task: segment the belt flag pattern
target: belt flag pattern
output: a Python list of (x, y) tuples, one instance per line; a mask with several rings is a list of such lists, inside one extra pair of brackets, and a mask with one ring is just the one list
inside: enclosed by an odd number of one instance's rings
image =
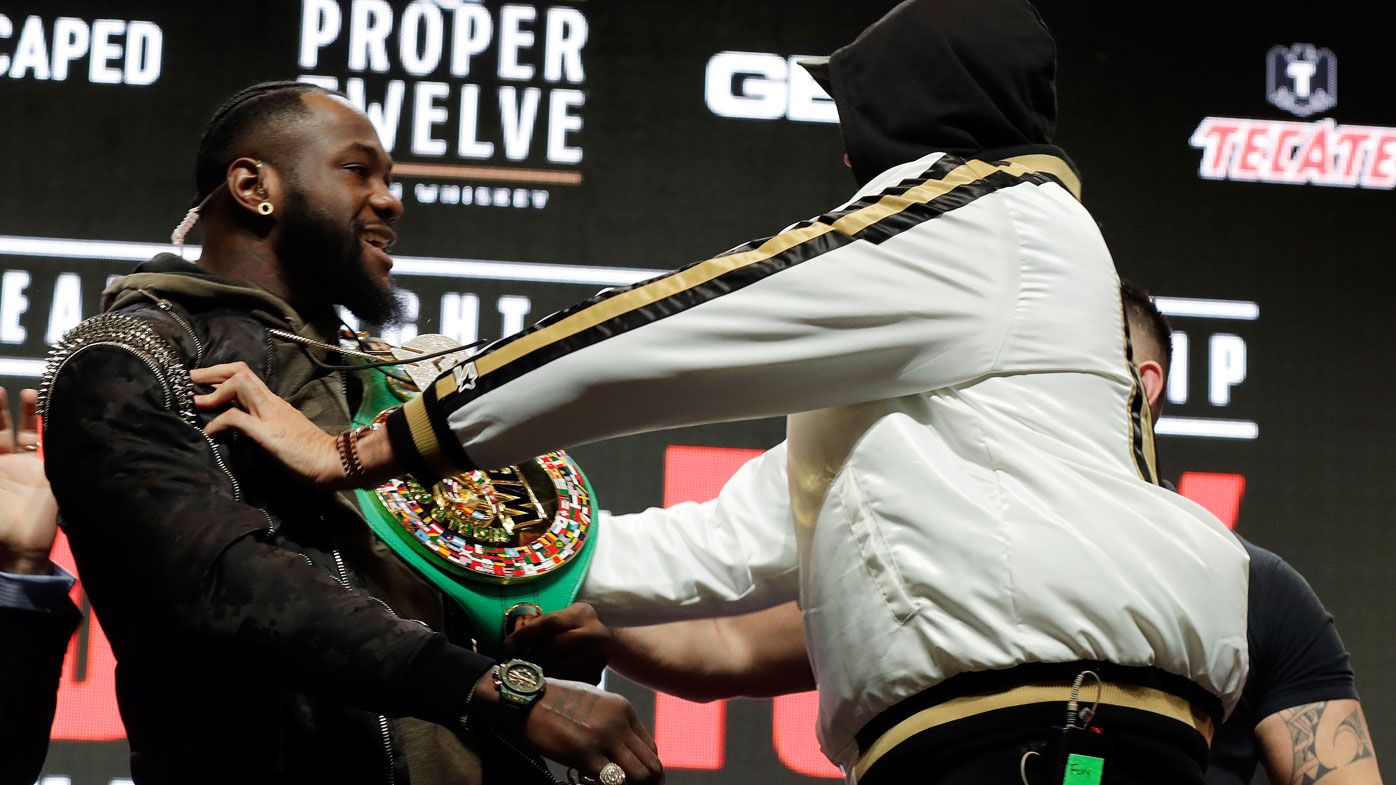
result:
[(582, 551), (593, 524), (592, 500), (575, 463), (563, 452), (541, 455), (530, 466), (471, 472), (444, 480), (429, 491), (410, 477), (389, 480), (377, 489), (378, 498), (401, 527), (426, 551), (433, 562), (458, 575), (507, 585), (539, 578), (566, 564)]

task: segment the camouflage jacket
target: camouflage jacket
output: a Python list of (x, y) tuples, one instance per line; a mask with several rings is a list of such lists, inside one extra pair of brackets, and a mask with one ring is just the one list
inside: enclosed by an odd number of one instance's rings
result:
[(447, 640), (441, 599), (371, 535), (350, 498), (311, 491), (288, 478), (250, 441), (215, 443), (201, 431), (212, 415), (194, 411), (188, 369), (243, 360), (279, 394), (329, 432), (346, 429), (358, 380), (317, 366), (341, 362), (338, 353), (277, 339), (269, 328), (334, 342), (334, 329), (308, 323), (278, 297), (218, 276), (171, 255), (162, 255), (113, 283), (104, 295), (105, 312), (71, 331), (51, 356), (43, 398), (47, 469), (87, 592), (118, 657), (117, 690), (130, 741), (135, 782), (440, 782), (479, 782), (481, 765), (458, 726), (469, 688), (493, 662)]

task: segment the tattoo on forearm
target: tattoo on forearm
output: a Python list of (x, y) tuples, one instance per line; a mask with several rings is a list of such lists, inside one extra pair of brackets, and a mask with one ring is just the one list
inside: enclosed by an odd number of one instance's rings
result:
[(555, 713), (583, 727), (591, 727), (590, 716), (592, 711), (600, 700), (600, 694), (588, 691), (569, 691), (562, 694), (556, 704), (546, 707)]
[(1314, 785), (1339, 768), (1374, 757), (1374, 751), (1366, 730), (1359, 706), (1353, 705), (1341, 719), (1336, 714), (1346, 707), (1335, 707), (1329, 702), (1319, 702), (1281, 711), (1280, 716), (1285, 723), (1292, 745), (1292, 766), (1288, 779), (1288, 785)]

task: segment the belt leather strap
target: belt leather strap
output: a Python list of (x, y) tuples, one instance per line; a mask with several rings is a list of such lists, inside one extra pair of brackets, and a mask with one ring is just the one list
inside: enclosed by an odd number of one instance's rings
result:
[[(915, 713), (895, 725), (879, 737), (860, 757), (854, 768), (855, 777), (862, 777), (877, 761), (899, 745), (923, 731), (991, 711), (1042, 703), (1064, 703), (1071, 698), (1071, 682), (1046, 682), (1026, 684), (1004, 690), (957, 697)], [(1184, 698), (1154, 688), (1106, 682), (1101, 686), (1099, 701), (1101, 705), (1115, 706), (1149, 712), (1180, 722), (1199, 733), (1210, 743), (1214, 733), (1214, 723), (1211, 716)], [(1096, 688), (1088, 685), (1081, 693), (1080, 702), (1084, 707), (1096, 703)]]

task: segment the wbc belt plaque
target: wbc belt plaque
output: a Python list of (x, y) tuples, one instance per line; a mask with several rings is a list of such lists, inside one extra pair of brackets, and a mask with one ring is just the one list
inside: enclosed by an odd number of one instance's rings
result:
[[(589, 542), (597, 508), (592, 490), (579, 465), (563, 451), (548, 453), (512, 466), (458, 474), (427, 487), (410, 476), (392, 479), (372, 490), (355, 490), (356, 501), (370, 527), (400, 558), (462, 608), (473, 621), (480, 650), (495, 654), (516, 616), (560, 610), (573, 602), (590, 560)], [(359, 370), (365, 394), (353, 425), (383, 422), (389, 409), (414, 396), (422, 383), (430, 383), (440, 368), (418, 363), (401, 368)], [(437, 346), (424, 340), (418, 351), (433, 351)], [(420, 336), (409, 347), (424, 339), (450, 340), (440, 336)]]
[(399, 525), (412, 536), (426, 554), (443, 569), (467, 578), (503, 585), (521, 583), (540, 578), (565, 565), (582, 551), (593, 521), (592, 497), (577, 465), (563, 452), (552, 452), (520, 465), (485, 471), (476, 471), (445, 479), (428, 490), (411, 477), (390, 480), (375, 490), (378, 500)]

